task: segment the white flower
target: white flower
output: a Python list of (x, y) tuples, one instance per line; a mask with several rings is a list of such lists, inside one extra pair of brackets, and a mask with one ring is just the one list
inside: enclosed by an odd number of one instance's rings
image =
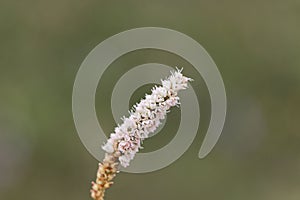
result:
[(123, 155), (119, 157), (120, 164), (124, 167), (128, 167), (129, 165), (130, 159), (131, 161), (130, 156), (126, 155)]
[(108, 139), (107, 143), (102, 146), (103, 151), (104, 150), (108, 153), (113, 153), (114, 151), (114, 147), (113, 149), (114, 141), (116, 141), (112, 138)]
[(144, 139), (149, 137), (149, 133), (154, 132), (161, 123), (161, 120), (165, 118), (167, 112), (171, 107), (176, 106), (180, 104), (179, 99), (176, 92), (187, 88), (187, 82), (193, 80), (182, 75), (181, 70), (177, 70), (169, 76), (166, 80), (162, 80), (162, 86), (156, 86), (151, 89), (152, 93), (148, 95), (137, 104), (133, 108), (130, 112), (130, 116), (128, 118), (124, 117), (121, 125), (115, 128), (115, 133), (111, 134), (111, 136), (108, 140), (106, 144), (102, 147), (106, 152), (111, 154), (115, 152), (115, 151), (120, 152), (120, 156), (118, 158), (120, 163), (123, 167), (127, 167), (141, 147), (141, 144)]

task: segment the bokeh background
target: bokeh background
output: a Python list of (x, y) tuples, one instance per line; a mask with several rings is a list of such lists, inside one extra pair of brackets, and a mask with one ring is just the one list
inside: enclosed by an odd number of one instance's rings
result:
[[(197, 155), (208, 125), (210, 114), (210, 102), (205, 84), (188, 63), (175, 55), (166, 52), (151, 50), (133, 52), (118, 59), (108, 69), (109, 77), (103, 77), (100, 82), (96, 99), (96, 107), (99, 120), (108, 135), (115, 125), (109, 107), (112, 84), (125, 72), (135, 65), (150, 62), (156, 62), (185, 68), (185, 73), (194, 78), (193, 87), (201, 91), (198, 95), (201, 108), (202, 119), (197, 137), (186, 153), (176, 162), (160, 171), (144, 174), (119, 173), (114, 185), (107, 193), (107, 200), (129, 199), (134, 200), (170, 199), (253, 200), (300, 200), (300, 113), (300, 1), (294, 0), (281, 1), (277, 0), (248, 1), (240, 0), (218, 1), (156, 1), (89, 1), (72, 0), (34, 1), (0, 0), (0, 170), (0, 200), (38, 200), (67, 199), (78, 200), (89, 199), (90, 181), (94, 179), (98, 163), (87, 151), (79, 139), (73, 122), (71, 105), (72, 89), (77, 70), (85, 57), (96, 45), (110, 36), (125, 30), (138, 27), (153, 26), (169, 28), (185, 33), (203, 45), (217, 64), (222, 75), (226, 88), (228, 100), (228, 110), (226, 124), (220, 139), (213, 151), (204, 160), (199, 160)], [(145, 151), (151, 151), (161, 147), (171, 140), (174, 135), (179, 112), (178, 108), (171, 111), (164, 131), (145, 142)], [(130, 102), (131, 105), (150, 89), (151, 85), (144, 85), (135, 92)]]

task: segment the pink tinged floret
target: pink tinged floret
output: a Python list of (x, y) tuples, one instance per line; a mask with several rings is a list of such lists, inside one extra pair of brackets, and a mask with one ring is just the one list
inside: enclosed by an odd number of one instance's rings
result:
[(118, 146), (118, 150), (122, 152), (123, 153), (125, 153), (131, 146), (131, 145), (130, 141), (121, 141)]

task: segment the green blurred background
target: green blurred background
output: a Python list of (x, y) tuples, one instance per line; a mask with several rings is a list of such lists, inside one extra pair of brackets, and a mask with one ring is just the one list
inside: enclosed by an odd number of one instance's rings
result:
[[(300, 200), (300, 113), (300, 1), (294, 0), (281, 1), (277, 0), (247, 1), (236, 0), (222, 1), (211, 0), (207, 1), (84, 1), (74, 0), (32, 1), (0, 0), (0, 7), (0, 151), (0, 199), (11, 200), (69, 199), (76, 200), (89, 199), (90, 181), (94, 179), (98, 161), (90, 155), (82, 144), (76, 132), (72, 117), (71, 100), (73, 83), (81, 62), (96, 45), (110, 36), (125, 30), (138, 27), (153, 26), (169, 28), (185, 33), (203, 45), (217, 64), (222, 75), (226, 88), (228, 100), (228, 110), (226, 124), (220, 139), (213, 151), (204, 160), (199, 160), (197, 155), (207, 128), (210, 115), (210, 102), (205, 84), (201, 78), (195, 79), (192, 67), (182, 59), (170, 53), (153, 50), (148, 50), (133, 52), (118, 59), (110, 67), (115, 76), (101, 79), (98, 90), (103, 87), (97, 94), (96, 103), (99, 120), (107, 133), (113, 130), (115, 123), (109, 110), (111, 87), (121, 74), (135, 65), (150, 62), (157, 62), (185, 68), (185, 73), (194, 78), (193, 87), (202, 91), (198, 95), (200, 102), (202, 119), (197, 137), (187, 152), (177, 161), (170, 166), (159, 171), (145, 174), (119, 174), (114, 185), (107, 193), (107, 200), (129, 199), (134, 200), (170, 199), (253, 200)], [(178, 119), (179, 109), (173, 109), (169, 116), (170, 121), (161, 133), (145, 142), (145, 151), (150, 151), (161, 147), (174, 137), (174, 124)], [(131, 105), (151, 88), (147, 85), (138, 89), (131, 99)]]

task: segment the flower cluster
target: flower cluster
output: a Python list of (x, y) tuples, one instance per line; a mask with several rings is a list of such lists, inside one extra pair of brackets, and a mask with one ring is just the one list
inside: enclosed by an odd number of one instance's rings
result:
[(187, 89), (187, 82), (193, 80), (182, 75), (181, 70), (177, 70), (170, 75), (166, 80), (162, 80), (162, 86), (156, 86), (152, 89), (152, 93), (148, 95), (133, 107), (130, 111), (130, 117), (123, 117), (123, 123), (114, 129), (114, 133), (111, 134), (106, 144), (104, 144), (102, 148), (110, 155), (115, 155), (118, 159), (120, 163), (123, 167), (127, 167), (141, 147), (141, 144), (144, 139), (148, 138), (149, 134), (150, 133), (154, 132), (161, 123), (161, 120), (165, 119), (166, 114), (171, 107), (179, 105), (179, 98), (177, 94), (179, 90)]
[(96, 181), (92, 182), (91, 197), (95, 200), (103, 200), (104, 198), (105, 190), (109, 188), (113, 183), (112, 181), (118, 172), (117, 169), (119, 162), (123, 167), (127, 167), (141, 147), (142, 141), (148, 137), (150, 132), (154, 132), (161, 122), (161, 120), (165, 118), (166, 114), (172, 106), (179, 105), (179, 98), (177, 95), (178, 90), (187, 89), (187, 82), (193, 80), (180, 74), (182, 70), (177, 70), (165, 80), (162, 80), (162, 86), (155, 86), (152, 90), (151, 95), (148, 95), (132, 108), (129, 118), (123, 117), (123, 123), (114, 129), (116, 130), (111, 135), (107, 142), (103, 147), (106, 152), (103, 162), (99, 164)]

